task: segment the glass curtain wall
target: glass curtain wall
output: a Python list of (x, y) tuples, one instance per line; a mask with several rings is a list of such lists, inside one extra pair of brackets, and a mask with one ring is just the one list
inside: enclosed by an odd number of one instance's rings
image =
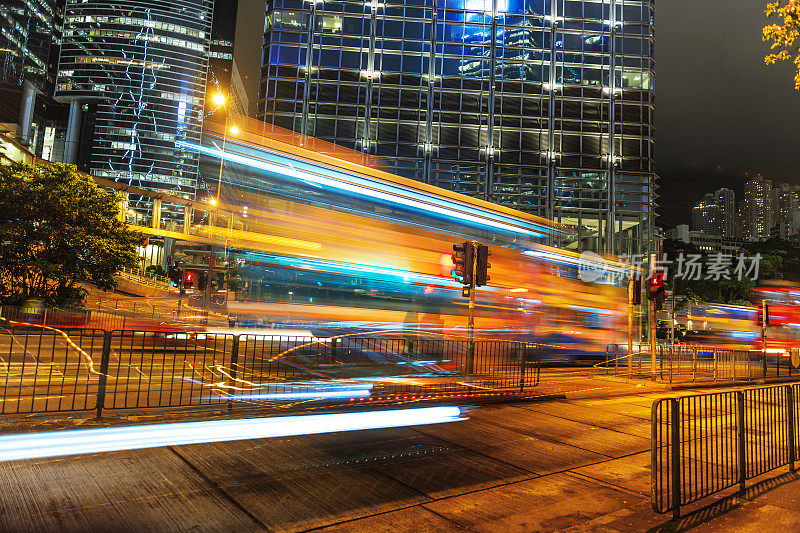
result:
[(89, 136), (81, 146), (83, 166), (94, 175), (125, 182), (140, 187), (169, 191), (194, 197), (198, 178), (197, 154), (176, 150), (176, 142), (186, 140), (199, 141), (203, 119), (213, 0), (127, 0), (111, 2), (92, 0), (68, 0), (66, 4), (64, 31), (57, 81), (56, 97), (65, 101), (82, 103), (84, 128)]
[(647, 254), (654, 201), (653, 137), (654, 59), (653, 1), (603, 0), (400, 0), (334, 1), (269, 0), (265, 24), (259, 116), (265, 121), (380, 156), (391, 172), (570, 224), (576, 228), (572, 249)]

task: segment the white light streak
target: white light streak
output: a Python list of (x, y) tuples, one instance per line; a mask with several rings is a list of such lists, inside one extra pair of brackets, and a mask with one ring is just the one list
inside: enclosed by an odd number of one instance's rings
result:
[(219, 158), (224, 156), (225, 160), (264, 170), (281, 174), (308, 182), (382, 200), (391, 203), (402, 205), (453, 218), (524, 235), (538, 235), (534, 232), (523, 228), (440, 206), (391, 193), (379, 191), (368, 187), (353, 184), (268, 162), (255, 159), (237, 154), (182, 141), (178, 141), (175, 146), (186, 148)]
[(452, 422), (466, 419), (459, 407), (440, 407), (298, 416), (190, 422), (20, 434), (0, 436), (0, 461), (6, 461), (75, 455), (192, 444), (292, 436), (344, 431), (364, 430)]

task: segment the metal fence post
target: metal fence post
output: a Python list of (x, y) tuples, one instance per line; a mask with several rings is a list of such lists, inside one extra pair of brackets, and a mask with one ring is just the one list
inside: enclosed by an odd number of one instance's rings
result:
[(692, 347), (692, 379), (693, 383), (696, 379), (697, 363), (697, 349), (696, 347)]
[(795, 445), (795, 429), (794, 402), (793, 385), (786, 385), (787, 410), (788, 422), (788, 439), (789, 453), (788, 455), (791, 473), (795, 471), (796, 452)]
[(520, 393), (524, 392), (525, 380), (526, 361), (526, 357), (527, 345), (523, 343), (518, 343), (518, 355), (520, 370)]
[(713, 381), (717, 381), (718, 363), (718, 350), (714, 349), (713, 352)]
[(674, 351), (674, 345), (671, 344), (669, 347), (669, 381), (671, 383), (673, 379)]
[(678, 398), (673, 398), (670, 400), (671, 408), (671, 419), (670, 423), (671, 429), (671, 449), (672, 453), (671, 462), (671, 506), (673, 510), (673, 518), (680, 518), (681, 488), (681, 473), (680, 469), (681, 465), (680, 434), (680, 413), (679, 409), (680, 403)]
[(234, 335), (232, 340), (231, 359), (231, 379), (235, 380), (237, 376), (237, 370), (239, 351), (240, 339), (240, 335)]
[(736, 391), (737, 407), (737, 454), (739, 466), (738, 477), (740, 492), (744, 493), (746, 488), (745, 485), (747, 476), (746, 453), (746, 439), (745, 416), (745, 400), (743, 391)]
[[(239, 335), (234, 335), (232, 339), (231, 358), (230, 362), (231, 366), (231, 371), (230, 375), (232, 381), (235, 381), (237, 376), (237, 371), (239, 351), (240, 337)], [(232, 399), (229, 398), (227, 402), (227, 407), (228, 411), (231, 411), (233, 407)]]
[(101, 418), (105, 399), (107, 381), (107, 377), (110, 357), (112, 331), (103, 331), (103, 346), (99, 373), (96, 405), (97, 419)]

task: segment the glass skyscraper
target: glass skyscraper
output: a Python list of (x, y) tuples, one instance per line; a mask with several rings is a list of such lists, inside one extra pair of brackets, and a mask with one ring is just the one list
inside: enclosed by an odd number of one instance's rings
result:
[(651, 239), (654, 179), (653, 156), (654, 1), (614, 0), (378, 0), (344, 1), (268, 0), (267, 5), (258, 116), (268, 122), (376, 155), (386, 162), (389, 171), (567, 223), (577, 228), (572, 248), (640, 254)]
[(182, 141), (199, 142), (204, 118), (213, 0), (120, 0), (112, 2), (93, 0), (67, 0), (62, 44), (55, 97), (71, 103), (65, 160), (75, 163), (92, 174), (146, 188), (171, 191), (191, 197), (195, 195), (198, 178), (198, 156), (176, 148), (176, 143)]
[(17, 124), (16, 137), (24, 144), (28, 144), (41, 156), (41, 150), (37, 148), (37, 133), (42, 129), (35, 122), (44, 122), (48, 117), (47, 109), (52, 101), (37, 103), (37, 95), (50, 96), (52, 92), (61, 24), (60, 2), (56, 0), (4, 0), (0, 5), (0, 123)]
[(0, 8), (0, 84), (21, 86), (26, 81), (31, 82), (38, 91), (45, 91), (52, 82), (52, 73), (49, 66), (50, 62), (51, 45), (57, 37), (57, 29), (60, 24), (57, 2), (53, 0), (4, 0)]
[(233, 56), (238, 8), (238, 0), (218, 0), (214, 1), (213, 21), (209, 53), (208, 81), (207, 86), (209, 90), (216, 89), (228, 94), (232, 93)]

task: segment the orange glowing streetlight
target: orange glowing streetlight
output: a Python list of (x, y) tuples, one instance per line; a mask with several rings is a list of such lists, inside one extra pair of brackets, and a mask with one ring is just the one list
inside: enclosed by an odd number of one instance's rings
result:
[[(229, 114), (227, 106), (228, 96), (221, 91), (217, 91), (211, 95), (211, 100), (216, 107), (216, 110), (223, 109), (225, 112), (225, 122), (223, 132), (223, 139), (220, 157), (220, 163), (216, 196), (209, 198), (208, 202), (214, 209), (213, 223), (214, 227), (210, 229), (211, 248), (205, 294), (207, 300), (210, 300), (211, 279), (213, 270), (215, 266), (215, 253), (216, 229), (218, 216), (221, 205), (221, 185), (224, 162), (224, 157), (228, 134), (236, 136), (240, 133), (240, 128), (236, 125), (229, 126)], [(225, 251), (227, 255), (227, 243)]]
[(227, 101), (227, 99), (226, 95), (221, 92), (215, 92), (212, 96), (212, 101), (216, 107), (224, 107)]

